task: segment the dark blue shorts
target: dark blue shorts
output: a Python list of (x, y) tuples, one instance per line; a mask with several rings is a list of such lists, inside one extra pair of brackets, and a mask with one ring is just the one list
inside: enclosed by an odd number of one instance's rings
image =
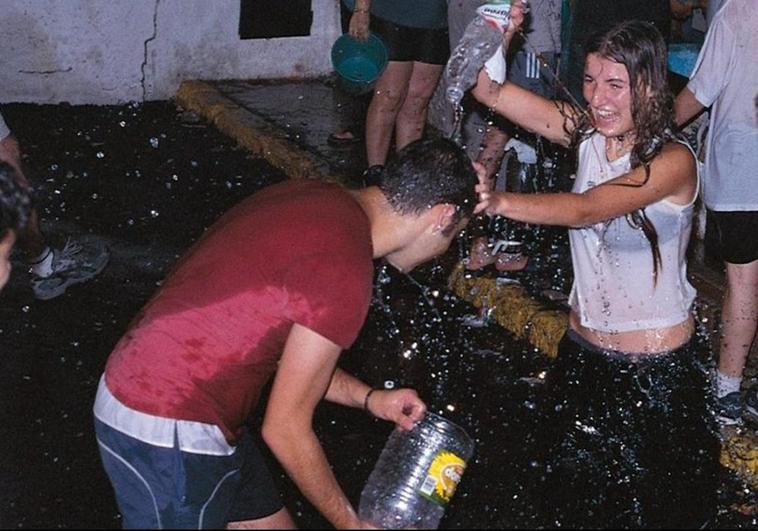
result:
[(380, 36), (387, 48), (389, 60), (399, 62), (417, 62), (435, 65), (445, 65), (450, 54), (448, 29), (433, 29), (415, 28), (396, 24), (372, 15), (370, 23), (370, 30)]
[(712, 244), (716, 254), (724, 261), (733, 264), (748, 264), (758, 259), (758, 238), (755, 234), (758, 230), (758, 211), (715, 211), (707, 210), (707, 216), (706, 229), (708, 242)]
[(274, 514), (283, 507), (278, 490), (267, 468), (264, 458), (247, 433), (232, 456), (215, 456), (195, 454), (179, 450), (177, 444), (172, 448), (157, 447), (128, 436), (95, 419), (96, 435), (103, 465), (114, 489), (117, 503), (122, 516), (122, 527), (129, 529), (195, 528), (202, 529), (222, 529), (229, 522), (259, 519)]

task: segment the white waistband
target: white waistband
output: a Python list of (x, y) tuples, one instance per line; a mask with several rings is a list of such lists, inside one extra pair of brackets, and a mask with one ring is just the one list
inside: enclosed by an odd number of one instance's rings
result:
[(167, 448), (174, 447), (175, 437), (181, 451), (205, 455), (227, 456), (235, 453), (235, 447), (228, 444), (219, 426), (193, 421), (187, 421), (151, 415), (130, 408), (119, 401), (108, 389), (103, 375), (100, 380), (93, 410), (96, 418), (108, 426), (140, 441), (156, 446)]

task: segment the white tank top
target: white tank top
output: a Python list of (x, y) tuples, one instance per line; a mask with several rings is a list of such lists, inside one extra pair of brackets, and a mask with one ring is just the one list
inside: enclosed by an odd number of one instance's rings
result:
[[(696, 292), (686, 277), (686, 251), (690, 237), (696, 192), (688, 205), (678, 205), (665, 199), (645, 207), (645, 213), (656, 229), (661, 259), (656, 282), (654, 277), (653, 258), (650, 245), (642, 230), (633, 228), (624, 216), (582, 228), (570, 229), (569, 234), (574, 272), (574, 281), (568, 302), (583, 326), (599, 331), (611, 333), (667, 327), (681, 323), (688, 318)], [(630, 154), (611, 162), (607, 161), (604, 136), (596, 133), (579, 145), (578, 170), (572, 192), (580, 193), (630, 171)], [(698, 190), (700, 182), (698, 162)]]

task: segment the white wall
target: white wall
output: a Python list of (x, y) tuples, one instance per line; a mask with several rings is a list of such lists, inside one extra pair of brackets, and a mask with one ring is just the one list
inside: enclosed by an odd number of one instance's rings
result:
[(314, 14), (310, 37), (240, 40), (238, 34), (240, 0), (0, 0), (0, 27), (2, 31), (0, 55), (0, 102), (73, 103), (109, 104), (171, 98), (184, 79), (271, 79), (291, 77), (305, 78), (321, 76), (331, 72), (329, 52), (332, 43), (340, 33), (338, 0), (312, 0)]

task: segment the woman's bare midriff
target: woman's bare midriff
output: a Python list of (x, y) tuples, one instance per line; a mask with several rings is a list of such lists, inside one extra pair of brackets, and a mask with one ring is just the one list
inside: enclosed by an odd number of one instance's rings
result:
[(639, 330), (615, 333), (604, 332), (582, 326), (578, 315), (572, 311), (569, 317), (569, 326), (577, 333), (592, 344), (605, 349), (631, 353), (656, 354), (668, 352), (677, 348), (688, 342), (694, 332), (694, 320), (692, 316), (688, 317), (685, 321), (671, 327)]

